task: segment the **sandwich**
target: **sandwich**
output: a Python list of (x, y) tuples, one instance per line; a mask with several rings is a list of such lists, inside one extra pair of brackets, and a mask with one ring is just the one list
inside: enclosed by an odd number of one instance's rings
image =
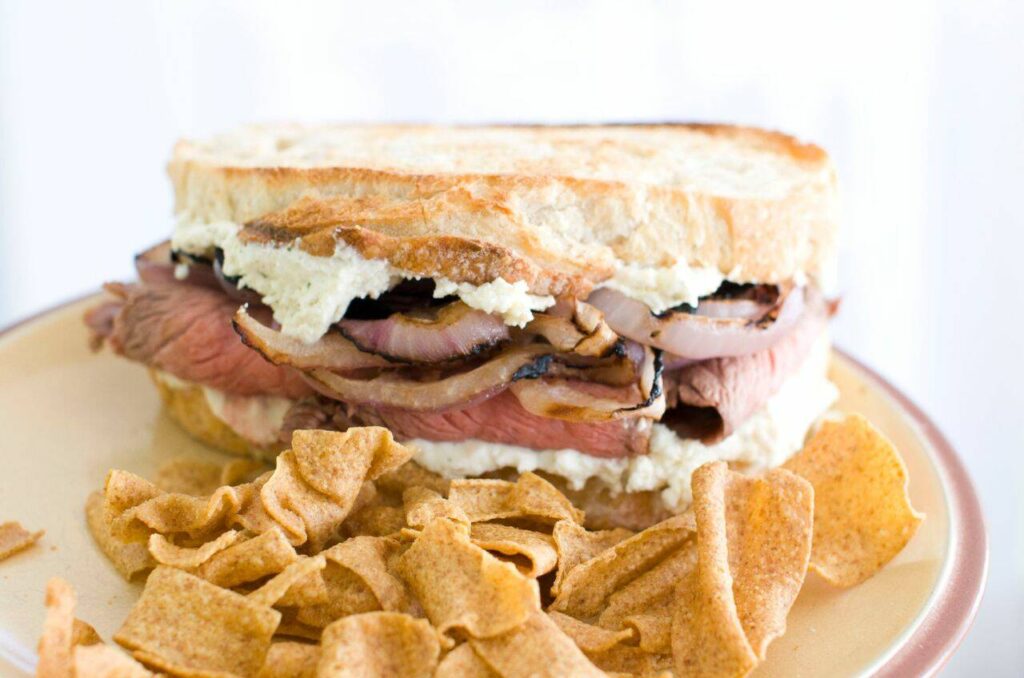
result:
[(108, 296), (85, 315), (94, 342), (147, 367), (170, 416), (198, 439), (229, 452), (270, 458), (288, 445), (294, 430), (384, 426), (412, 449), (419, 468), (448, 478), (505, 477), (532, 470), (551, 480), (585, 508), (590, 525), (641, 528), (690, 505), (692, 471), (712, 460), (755, 473), (779, 465), (801, 447), (809, 431), (838, 397), (830, 380), (828, 322), (835, 309), (836, 180), (833, 166), (824, 150), (779, 133), (734, 126), (681, 124), (549, 127), (253, 126), (207, 140), (178, 142), (168, 168), (175, 192), (175, 225), (169, 240), (136, 256), (137, 282), (106, 284)]

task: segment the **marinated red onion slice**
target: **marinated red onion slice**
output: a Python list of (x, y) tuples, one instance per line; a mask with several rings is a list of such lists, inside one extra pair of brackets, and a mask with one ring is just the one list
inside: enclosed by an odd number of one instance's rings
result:
[(336, 333), (328, 333), (312, 345), (290, 337), (259, 322), (248, 314), (247, 308), (243, 306), (234, 314), (233, 325), (243, 342), (260, 353), (269, 361), (278, 365), (287, 365), (301, 369), (321, 368), (343, 372), (369, 368), (395, 367), (396, 365), (379, 356), (359, 350), (351, 341)]
[(699, 360), (717, 357), (744, 355), (767, 348), (787, 332), (803, 313), (805, 302), (805, 292), (803, 287), (794, 287), (782, 292), (778, 300), (762, 317), (754, 319), (739, 317), (715, 317), (675, 311), (670, 311), (660, 317), (653, 314), (647, 305), (611, 288), (601, 288), (592, 293), (587, 302), (602, 311), (609, 326), (621, 335), (647, 345), (663, 349), (679, 358)]
[(363, 320), (343, 319), (336, 324), (343, 334), (362, 350), (396, 361), (435, 363), (477, 354), (510, 339), (509, 329), (499, 317), (469, 307), (460, 301), (443, 306), (436, 314), (420, 317), (409, 314), (394, 314), (383, 320)]
[(696, 315), (713, 318), (731, 318), (755, 321), (765, 316), (773, 307), (772, 303), (747, 299), (718, 299), (712, 298), (700, 302), (694, 312)]

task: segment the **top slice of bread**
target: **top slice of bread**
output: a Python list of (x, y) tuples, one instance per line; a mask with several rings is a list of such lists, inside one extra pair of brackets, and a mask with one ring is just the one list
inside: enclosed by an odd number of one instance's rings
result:
[(368, 257), (383, 258), (414, 274), (480, 284), (498, 277), (527, 281), (535, 294), (584, 294), (623, 265), (664, 268), (678, 263), (717, 268), (733, 282), (775, 283), (806, 277), (828, 286), (835, 264), (836, 193), (834, 168), (824, 150), (779, 133), (730, 125), (653, 125), (481, 127), (389, 126), (252, 126), (205, 141), (179, 141), (169, 166), (179, 216), (192, 221), (230, 221), (247, 224), (246, 238), (282, 242), (298, 239), (311, 254), (331, 254), (336, 240), (343, 240)]

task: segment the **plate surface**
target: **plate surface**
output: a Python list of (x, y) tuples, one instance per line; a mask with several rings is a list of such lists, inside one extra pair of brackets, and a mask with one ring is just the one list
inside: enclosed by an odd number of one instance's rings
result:
[[(57, 574), (72, 582), (79, 594), (78, 615), (93, 624), (105, 639), (110, 639), (136, 598), (142, 585), (125, 583), (90, 540), (82, 508), (88, 493), (101, 487), (107, 469), (119, 467), (148, 477), (165, 458), (180, 455), (219, 459), (225, 458), (192, 440), (163, 415), (155, 392), (143, 368), (105, 352), (95, 355), (87, 350), (87, 334), (79, 319), (92, 300), (86, 298), (36, 317), (0, 335), (0, 427), (4, 441), (0, 459), (0, 521), (18, 520), (29, 530), (46, 529), (46, 536), (34, 547), (0, 563), (0, 675), (30, 675), (35, 662), (34, 649), (44, 616), (43, 593), (46, 579)], [(757, 676), (924, 675), (936, 671), (953, 652), (970, 625), (982, 593), (987, 561), (986, 535), (978, 503), (963, 468), (939, 432), (915, 406), (868, 369), (837, 352), (831, 372), (841, 391), (840, 410), (861, 412), (893, 440), (909, 466), (912, 503), (928, 516), (907, 548), (878, 575), (851, 590), (834, 590), (811, 574), (789, 617), (787, 633), (771, 645), (767, 661), (757, 670)]]

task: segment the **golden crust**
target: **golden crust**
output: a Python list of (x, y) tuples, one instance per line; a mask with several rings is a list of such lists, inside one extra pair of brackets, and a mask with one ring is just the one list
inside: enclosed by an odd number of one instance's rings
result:
[(179, 142), (168, 169), (175, 187), (177, 212), (202, 221), (228, 220), (248, 224), (246, 238), (279, 242), (302, 238), (302, 246), (316, 255), (332, 252), (335, 238), (343, 240), (368, 257), (384, 258), (413, 273), (479, 284), (498, 277), (527, 281), (535, 294), (582, 294), (611, 275), (619, 261), (646, 266), (669, 266), (679, 262), (716, 267), (735, 281), (780, 282), (805, 273), (814, 279), (828, 275), (835, 258), (836, 204), (834, 170), (824, 150), (776, 132), (722, 125), (626, 125), (622, 126), (449, 128), (417, 126), (248, 128), (204, 143)]
[(162, 381), (150, 369), (150, 375), (159, 393), (167, 415), (194, 438), (211, 447), (237, 455), (270, 460), (275, 458), (280, 449), (258, 445), (242, 437), (213, 413), (201, 388), (190, 385), (182, 388), (170, 386)]

